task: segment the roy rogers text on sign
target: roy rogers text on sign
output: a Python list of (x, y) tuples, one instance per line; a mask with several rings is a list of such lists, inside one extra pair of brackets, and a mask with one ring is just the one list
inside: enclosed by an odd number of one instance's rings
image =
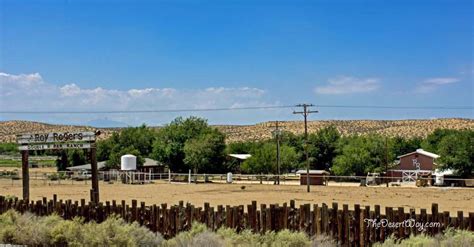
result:
[(17, 142), (21, 144), (36, 143), (45, 143), (66, 142), (89, 141), (95, 141), (95, 132), (51, 132), (53, 133), (31, 134), (25, 134), (17, 136)]

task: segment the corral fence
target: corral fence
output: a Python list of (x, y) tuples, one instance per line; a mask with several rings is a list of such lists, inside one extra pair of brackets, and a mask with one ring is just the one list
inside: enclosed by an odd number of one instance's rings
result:
[(385, 207), (385, 213), (381, 214), (381, 208), (378, 204), (373, 207), (356, 204), (349, 210), (349, 205), (343, 204), (341, 209), (338, 204), (333, 202), (331, 206), (324, 204), (304, 204), (297, 207), (294, 200), (282, 205), (274, 204), (262, 204), (258, 206), (255, 200), (250, 205), (212, 207), (209, 203), (205, 203), (203, 207), (197, 207), (191, 204), (180, 201), (178, 205), (145, 205), (145, 201), (138, 204), (137, 200), (133, 200), (131, 205), (126, 204), (125, 200), (118, 202), (114, 200), (96, 204), (92, 202), (86, 203), (85, 198), (80, 201), (59, 200), (55, 194), (52, 199), (43, 198), (42, 200), (26, 202), (15, 198), (7, 198), (0, 195), (0, 214), (12, 208), (22, 213), (28, 211), (40, 216), (49, 215), (55, 213), (67, 220), (78, 216), (82, 217), (87, 221), (103, 222), (109, 215), (117, 215), (129, 222), (137, 222), (155, 232), (160, 232), (166, 238), (174, 237), (179, 232), (189, 230), (193, 221), (205, 224), (210, 229), (215, 230), (221, 227), (232, 228), (239, 232), (246, 229), (258, 233), (288, 229), (294, 231), (304, 231), (310, 236), (316, 236), (326, 234), (338, 240), (341, 245), (350, 246), (368, 246), (372, 243), (383, 241), (392, 234), (397, 238), (406, 238), (412, 234), (417, 235), (423, 233), (433, 236), (449, 228), (470, 230), (474, 232), (474, 212), (464, 215), (462, 211), (458, 211), (456, 216), (447, 211), (440, 211), (437, 204), (433, 204), (429, 214), (425, 208), (416, 213), (414, 208), (407, 211), (402, 207)]
[[(182, 183), (209, 182), (225, 183), (227, 180), (227, 174), (183, 173), (168, 172), (164, 173), (158, 173), (134, 171), (128, 171), (111, 170), (107, 171), (98, 171), (98, 179), (105, 182), (120, 182), (134, 184), (139, 184), (150, 183), (157, 180)], [(41, 181), (45, 184), (87, 184), (91, 177), (90, 173), (86, 173), (82, 171), (39, 172), (37, 171), (30, 171), (30, 180), (36, 180)], [(299, 184), (300, 176), (293, 173), (279, 175), (271, 174), (232, 174), (232, 180), (234, 183), (251, 184), (275, 184), (278, 177), (281, 184)], [(466, 179), (448, 177), (443, 179), (443, 185), (435, 185), (435, 178), (418, 177), (417, 180), (424, 180), (428, 186), (448, 186), (453, 187), (474, 186), (474, 178)], [(325, 175), (326, 181), (332, 183), (329, 185), (344, 185), (348, 183), (358, 183), (365, 186), (366, 176), (345, 176)], [(378, 181), (375, 185), (383, 185), (386, 181), (385, 179), (389, 180), (390, 186), (397, 186), (412, 185), (416, 182), (403, 182), (403, 177), (385, 177), (381, 176), (373, 180)], [(4, 171), (0, 170), (0, 179), (11, 179), (14, 186), (16, 179), (20, 185), (21, 183), (20, 171), (16, 170)]]

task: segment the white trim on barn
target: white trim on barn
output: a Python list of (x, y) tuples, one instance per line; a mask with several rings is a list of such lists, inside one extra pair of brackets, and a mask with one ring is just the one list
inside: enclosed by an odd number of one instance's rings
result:
[(436, 159), (440, 157), (439, 155), (426, 151), (422, 149), (418, 149), (414, 152), (409, 153), (396, 157), (399, 158), (404, 157), (416, 153), (430, 157)]

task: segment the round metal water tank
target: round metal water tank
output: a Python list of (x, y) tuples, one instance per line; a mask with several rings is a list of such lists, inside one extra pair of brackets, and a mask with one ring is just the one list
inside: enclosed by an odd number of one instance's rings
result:
[(232, 183), (233, 179), (232, 173), (230, 172), (228, 172), (227, 175), (227, 180), (226, 178), (227, 183)]
[(136, 156), (130, 154), (126, 154), (126, 155), (121, 156), (121, 170), (136, 170), (137, 168)]

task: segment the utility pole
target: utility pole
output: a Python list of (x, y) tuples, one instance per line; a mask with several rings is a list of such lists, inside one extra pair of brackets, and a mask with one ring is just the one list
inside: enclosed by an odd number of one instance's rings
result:
[(277, 151), (276, 155), (277, 155), (276, 159), (277, 165), (277, 177), (276, 184), (280, 185), (280, 172), (281, 174), (280, 168), (281, 164), (280, 153), (280, 140), (281, 130), (280, 130), (278, 125), (278, 121), (275, 121), (275, 129), (276, 130), (272, 131), (276, 139), (276, 145)]
[(298, 107), (303, 107), (303, 111), (298, 112), (294, 110), (293, 114), (302, 114), (304, 118), (304, 129), (305, 127), (304, 137), (305, 141), (304, 145), (304, 149), (306, 158), (306, 166), (307, 174), (306, 172), (307, 180), (307, 192), (310, 192), (310, 183), (309, 170), (310, 166), (307, 147), (308, 143), (307, 121), (307, 116), (311, 113), (318, 113), (318, 111), (312, 111), (307, 108), (314, 106), (313, 104), (299, 104), (295, 106)]
[(388, 172), (388, 148), (387, 137), (385, 137), (385, 175), (386, 187), (389, 187)]

